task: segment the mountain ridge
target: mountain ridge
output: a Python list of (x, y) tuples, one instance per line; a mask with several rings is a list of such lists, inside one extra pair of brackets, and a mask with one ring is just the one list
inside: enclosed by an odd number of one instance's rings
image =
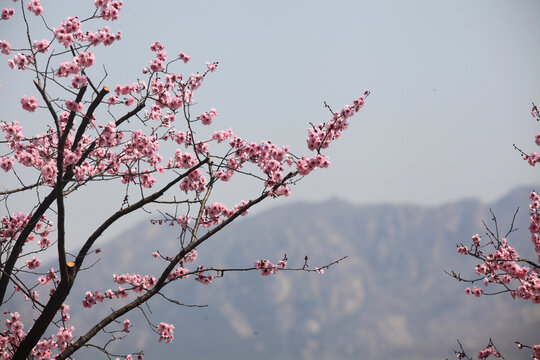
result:
[[(527, 359), (528, 353), (516, 351), (513, 341), (518, 338), (524, 343), (538, 343), (533, 334), (540, 333), (540, 310), (520, 300), (514, 302), (507, 294), (479, 299), (464, 294), (465, 285), (444, 274), (442, 270), (454, 270), (465, 275), (474, 275), (474, 260), (456, 253), (456, 243), (468, 244), (473, 233), (482, 233), (482, 219), (489, 223), (491, 207), (496, 215), (501, 230), (509, 225), (517, 205), (521, 207), (515, 225), (522, 229), (510, 239), (511, 245), (531, 251), (531, 245), (527, 235), (527, 217), (528, 187), (521, 187), (488, 205), (472, 198), (432, 207), (416, 205), (355, 205), (343, 200), (330, 200), (320, 203), (299, 202), (272, 209), (232, 224), (198, 248), (199, 258), (190, 268), (201, 265), (221, 267), (251, 267), (255, 261), (265, 257), (275, 263), (287, 253), (290, 267), (301, 267), (307, 254), (310, 267), (322, 266), (347, 254), (347, 259), (327, 270), (324, 275), (281, 271), (276, 275), (261, 277), (258, 272), (228, 273), (206, 286), (194, 282), (192, 278), (178, 281), (164, 290), (164, 295), (187, 304), (207, 304), (207, 308), (178, 307), (161, 298), (154, 298), (145, 314), (156, 323), (163, 321), (175, 324), (175, 341), (171, 344), (157, 345), (157, 335), (149, 330), (140, 312), (128, 315), (134, 326), (126, 341), (113, 345), (115, 352), (145, 350), (146, 358), (213, 359), (359, 359), (426, 359), (451, 357), (458, 337), (472, 353), (486, 345), (490, 335), (508, 358)], [(178, 227), (141, 224), (110, 243), (101, 244), (101, 260), (92, 270), (81, 274), (82, 280), (69, 299), (73, 321), (85, 329), (98, 314), (105, 315), (118, 301), (98, 305), (90, 311), (79, 306), (86, 290), (116, 288), (110, 274), (133, 273), (152, 274), (165, 263), (151, 257), (151, 253), (157, 249), (164, 255), (174, 255), (178, 248)], [(83, 353), (81, 359), (95, 356)]]

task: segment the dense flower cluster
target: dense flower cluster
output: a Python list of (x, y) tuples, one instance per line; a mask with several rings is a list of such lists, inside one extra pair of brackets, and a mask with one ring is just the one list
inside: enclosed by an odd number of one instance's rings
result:
[(262, 276), (267, 276), (271, 274), (277, 274), (278, 271), (281, 266), (282, 270), (287, 265), (286, 260), (282, 260), (277, 264), (275, 265), (268, 260), (264, 259), (260, 259), (262, 260), (256, 261), (254, 265), (256, 269), (260, 270)]
[[(490, 241), (488, 244), (482, 245), (480, 236), (477, 234), (472, 237), (472, 245), (470, 250), (465, 246), (458, 246), (458, 252), (465, 255), (469, 254), (483, 260), (483, 263), (479, 264), (475, 267), (475, 272), (479, 275), (484, 276), (484, 285), (487, 286), (491, 283), (500, 284), (510, 291), (511, 296), (531, 301), (534, 303), (540, 303), (540, 278), (538, 268), (532, 267), (522, 261), (517, 251), (509, 245), (505, 237), (499, 242)], [(539, 198), (535, 192), (531, 192), (530, 197), (531, 203), (530, 208), (531, 224), (529, 228), (537, 256), (540, 258), (540, 248), (538, 238), (540, 229)], [(478, 297), (485, 291), (479, 288), (474, 287), (472, 291), (470, 288), (465, 289), (467, 294), (471, 293)], [(483, 247), (490, 244), (495, 246), (494, 251), (485, 256)], [(510, 289), (510, 284), (514, 279), (518, 284), (515, 289)]]
[[(246, 213), (253, 203), (242, 200), (230, 208), (217, 201), (207, 201), (204, 194), (215, 185), (227, 182), (237, 173), (261, 180), (263, 190), (260, 198), (289, 196), (295, 175), (305, 176), (317, 168), (327, 168), (331, 160), (320, 153), (348, 127), (347, 120), (363, 106), (367, 92), (333, 115), (329, 121), (308, 130), (308, 148), (317, 152), (312, 156), (294, 155), (287, 146), (279, 146), (268, 140), (253, 142), (234, 135), (233, 129), (217, 130), (203, 139), (193, 127), (216, 125), (218, 111), (212, 108), (193, 117), (189, 114), (197, 91), (203, 84), (206, 76), (217, 70), (218, 62), (206, 62), (204, 72), (184, 75), (172, 71), (172, 64), (188, 63), (192, 57), (181, 52), (171, 60), (163, 44), (155, 41), (150, 47), (152, 57), (141, 71), (146, 78), (113, 86), (111, 94), (108, 87), (98, 88), (86, 71), (97, 63), (92, 47), (111, 45), (122, 38), (122, 32), (113, 32), (107, 25), (91, 31), (88, 25), (94, 20), (116, 21), (123, 6), (123, 1), (95, 0), (94, 14), (89, 17), (70, 16), (55, 26), (47, 25), (44, 9), (39, 0), (29, 0), (22, 9), (23, 15), (28, 11), (38, 16), (49, 36), (38, 39), (25, 39), (26, 45), (11, 45), (7, 40), (0, 40), (0, 53), (11, 57), (7, 62), (10, 69), (34, 72), (36, 94), (21, 96), (19, 108), (32, 113), (48, 114), (53, 120), (42, 133), (31, 137), (25, 136), (20, 122), (0, 122), (1, 133), (0, 169), (18, 179), (18, 173), (33, 173), (36, 181), (13, 192), (35, 190), (40, 205), (54, 197), (58, 201), (92, 181), (115, 181), (126, 186), (126, 194), (122, 209), (129, 208), (133, 203), (127, 194), (133, 185), (137, 185), (142, 201), (170, 189), (186, 195), (186, 201), (174, 200), (172, 205), (188, 204), (187, 211), (166, 219), (181, 226), (180, 246), (184, 252), (183, 236), (191, 233), (196, 240), (199, 226), (211, 233), (212, 228)], [(51, 200), (49, 208), (40, 213), (40, 206), (36, 206), (35, 214), (18, 213), (3, 217), (0, 229), (0, 249), (9, 256), (15, 245), (24, 243), (14, 254), (19, 257), (11, 269), (1, 268), (12, 278), (22, 271), (35, 275), (36, 284), (16, 283), (13, 297), (22, 297), (36, 309), (42, 309), (49, 299), (40, 298), (36, 289), (48, 289), (48, 295), (56, 297), (65, 289), (63, 281), (72, 281), (81, 269), (81, 259), (100, 250), (88, 250), (69, 261), (61, 261), (60, 269), (38, 272), (42, 262), (38, 255), (50, 247), (53, 225), (45, 215), (46, 211), (60, 213)], [(82, 298), (82, 306), (89, 309), (106, 299), (126, 298), (131, 294), (153, 294), (166, 284), (193, 274), (195, 281), (209, 285), (215, 277), (202, 265), (190, 270), (184, 267), (198, 257), (194, 246), (182, 259), (179, 255), (165, 258), (157, 250), (152, 256), (168, 261), (169, 266), (160, 277), (126, 273), (112, 276), (117, 289), (87, 291)], [(50, 360), (70, 351), (75, 329), (69, 325), (69, 305), (56, 302), (54, 313), (58, 331), (47, 336), (42, 332), (27, 350), (36, 359)], [(11, 359), (27, 335), (18, 312), (10, 312), (6, 324), (6, 330), (0, 333), (0, 358)], [(267, 260), (260, 260), (254, 265), (263, 276), (276, 273), (287, 266), (285, 258), (276, 265)], [(169, 342), (173, 341), (173, 325), (161, 322), (157, 328), (160, 341)], [(1, 20), (10, 20), (18, 16), (13, 8), (3, 8)], [(160, 152), (171, 145), (176, 148), (167, 160)], [(132, 326), (130, 320), (125, 319), (120, 330), (127, 334)], [(198, 214), (189, 213), (193, 203), (200, 206)], [(35, 248), (23, 246), (39, 237)], [(183, 130), (177, 129), (180, 117), (185, 120)], [(134, 129), (135, 118), (143, 125)], [(126, 115), (116, 117), (115, 111), (122, 112)], [(133, 355), (125, 355), (125, 359), (133, 360)], [(58, 89), (59, 95), (48, 96)], [(40, 196), (47, 191), (51, 196)], [(224, 149), (221, 155), (215, 150)], [(29, 25), (26, 15), (23, 19)]]
[(160, 336), (159, 339), (160, 343), (163, 339), (166, 343), (171, 343), (174, 338), (173, 334), (174, 326), (163, 322), (159, 324), (157, 331)]

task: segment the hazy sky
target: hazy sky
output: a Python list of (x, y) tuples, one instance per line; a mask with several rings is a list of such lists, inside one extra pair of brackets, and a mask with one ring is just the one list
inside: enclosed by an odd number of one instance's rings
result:
[[(411, 203), (435, 205), (467, 197), (492, 201), (517, 185), (538, 183), (538, 171), (523, 162), (511, 144), (516, 143), (529, 152), (540, 150), (534, 144), (534, 136), (540, 129), (529, 113), (532, 101), (540, 102), (540, 4), (539, 0), (365, 1), (174, 1), (153, 2), (125, 1), (120, 20), (110, 23), (111, 31), (123, 31), (123, 40), (107, 48), (96, 49), (98, 63), (106, 62), (108, 87), (134, 81), (152, 56), (148, 46), (159, 39), (171, 57), (182, 51), (192, 56), (191, 62), (175, 69), (187, 75), (198, 70), (205, 71), (205, 61), (220, 61), (220, 68), (205, 80), (204, 86), (198, 91), (196, 113), (215, 107), (219, 113), (213, 130), (231, 128), (241, 137), (253, 140), (272, 139), (275, 144), (290, 145), (296, 154), (306, 153), (307, 122), (317, 123), (327, 121), (329, 113), (322, 104), (325, 100), (337, 110), (369, 89), (371, 94), (364, 108), (351, 122), (350, 128), (328, 151), (332, 164), (328, 170), (318, 170), (295, 187), (291, 199), (316, 201), (337, 197), (356, 203)], [(8, 57), (2, 56), (0, 71), (0, 120), (37, 120), (22, 110), (18, 101), (23, 94), (38, 95), (29, 80), (21, 81), (21, 73), (5, 66)], [(68, 16), (93, 12), (93, 1), (61, 2), (43, 0), (43, 5), (53, 27)], [(255, 193), (244, 194), (245, 184), (238, 181), (222, 193), (224, 203), (231, 205)], [(12, 39), (20, 33), (17, 23), (3, 21), (0, 25), (0, 39)]]

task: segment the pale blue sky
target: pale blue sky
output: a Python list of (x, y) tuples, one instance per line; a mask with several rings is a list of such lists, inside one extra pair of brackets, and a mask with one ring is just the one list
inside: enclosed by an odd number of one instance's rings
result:
[[(532, 142), (539, 126), (530, 115), (531, 101), (540, 102), (540, 2), (536, 0), (510, 1), (493, 0), (413, 1), (241, 1), (156, 1), (152, 2), (126, 1), (119, 21), (110, 23), (112, 31), (122, 30), (124, 39), (111, 47), (96, 49), (98, 63), (106, 62), (109, 87), (134, 80), (151, 57), (149, 45), (159, 39), (172, 57), (182, 51), (192, 56), (190, 64), (176, 68), (187, 75), (203, 68), (206, 61), (220, 61), (219, 70), (207, 78), (203, 87), (198, 91), (196, 112), (214, 107), (220, 112), (214, 123), (220, 129), (232, 127), (239, 136), (253, 140), (272, 139), (276, 144), (290, 145), (297, 155), (307, 151), (305, 140), (308, 122), (319, 123), (327, 120), (328, 114), (322, 103), (327, 100), (336, 110), (369, 89), (372, 93), (361, 112), (352, 120), (349, 130), (328, 151), (332, 164), (329, 169), (316, 171), (293, 189), (293, 196), (287, 201), (302, 200), (318, 201), (338, 197), (357, 203), (410, 203), (434, 205), (467, 197), (492, 201), (517, 185), (538, 183), (538, 171), (521, 160), (511, 144), (516, 143), (529, 151), (540, 151)], [(20, 73), (6, 67), (7, 56), (2, 56), (0, 71), (0, 119), (8, 121), (27, 119), (36, 122), (36, 117), (23, 113), (18, 102), (21, 95), (36, 93), (30, 81), (20, 81)], [(82, 9), (93, 10), (93, 1), (76, 1), (66, 5), (44, 0), (43, 5), (53, 25)], [(255, 188), (247, 195), (245, 182), (237, 181), (221, 193), (223, 203), (231, 205), (256, 193)], [(17, 23), (0, 23), (0, 39), (11, 40), (17, 35)]]

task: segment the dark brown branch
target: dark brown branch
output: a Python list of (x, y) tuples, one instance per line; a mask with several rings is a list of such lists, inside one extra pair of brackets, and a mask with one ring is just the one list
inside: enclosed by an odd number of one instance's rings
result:
[(97, 228), (91, 236), (87, 240), (79, 252), (75, 262), (75, 271), (78, 271), (86, 255), (94, 243), (102, 234), (105, 230), (120, 218), (132, 212), (141, 208), (145, 205), (152, 202), (160, 197), (173, 186), (197, 169), (208, 162), (208, 157), (185, 172), (169, 183), (160, 190), (117, 212), (106, 220), (101, 226)]
[(34, 84), (40, 93), (48, 108), (50, 113), (54, 120), (55, 124), (58, 130), (60, 127), (59, 120), (50, 100), (44, 90), (37, 81), (34, 81)]
[(105, 86), (98, 94), (92, 102), (89, 107), (76, 133), (71, 149), (73, 152), (76, 148), (81, 138), (85, 131), (88, 124), (92, 117), (95, 110), (102, 100), (107, 93), (108, 95), (109, 89)]
[(201, 237), (184, 248), (173, 258), (165, 269), (154, 287), (146, 293), (138, 297), (128, 304), (117, 310), (103, 319), (93, 327), (86, 334), (82, 336), (57, 357), (57, 360), (64, 360), (85, 344), (110, 323), (147, 301), (160, 291), (167, 283), (167, 278), (176, 265), (180, 262), (185, 255), (225, 227), (250, 208), (268, 197), (271, 191), (275, 191), (278, 187), (283, 185), (288, 180), (298, 174), (294, 171), (289, 173), (284, 177), (283, 181), (277, 184), (270, 190), (264, 191), (260, 196), (255, 199), (250, 201), (229, 218), (225, 220)]
[(56, 198), (55, 190), (52, 190), (45, 198), (36, 210), (27, 224), (21, 232), (14, 244), (9, 257), (5, 264), (0, 280), (0, 304), (2, 304), (6, 293), (7, 286), (9, 282), (12, 271), (23, 247), (27, 239), (42, 216), (49, 208)]
[(125, 115), (123, 116), (115, 122), (115, 126), (117, 127), (121, 124), (135, 115), (141, 110), (145, 107), (145, 103), (146, 102), (142, 101), (132, 110)]
[(19, 345), (12, 359), (13, 360), (23, 360), (27, 359), (32, 349), (40, 339), (40, 338), (52, 321), (58, 310), (63, 303), (70, 291), (71, 290), (72, 282), (61, 281), (56, 290), (49, 299), (47, 304), (34, 324), (24, 339)]
[(39, 181), (34, 184), (15, 189), (3, 191), (4, 192), (0, 192), (0, 195), (9, 195), (14, 193), (28, 190), (36, 187), (42, 184), (43, 183)]
[[(59, 152), (64, 149), (64, 145), (71, 129), (73, 125), (76, 114), (76, 111), (70, 111), (70, 113), (68, 117), (67, 122), (59, 142)], [(82, 100), (87, 88), (88, 87), (84, 86), (83, 85), (77, 94), (75, 101), (76, 103), (80, 103)], [(58, 135), (60, 138), (60, 128), (58, 131)]]
[[(104, 222), (87, 240), (79, 252), (76, 259), (74, 268), (71, 271), (70, 276), (66, 277), (67, 281), (62, 279), (57, 289), (36, 321), (27, 336), (20, 345), (13, 358), (22, 360), (27, 358), (31, 350), (37, 343), (54, 317), (60, 307), (70, 291), (74, 280), (80, 267), (90, 248), (108, 227), (125, 215), (139, 209), (143, 206), (162, 196), (164, 192), (204, 164), (208, 162), (207, 158), (199, 163), (155, 193), (126, 208), (119, 211)], [(111, 319), (96, 331), (100, 330), (106, 325), (117, 318), (111, 318), (111, 315), (105, 319)], [(93, 335), (78, 345), (75, 349), (79, 348), (87, 342)], [(146, 301), (147, 297), (144, 300), (129, 308), (126, 312)], [(135, 304), (133, 302), (127, 305)], [(69, 356), (74, 350), (66, 356)], [(152, 294), (148, 298), (154, 295)]]
[[(67, 282), (68, 280), (68, 272), (66, 263), (65, 240), (65, 211), (63, 198), (64, 178), (64, 156), (65, 144), (73, 124), (76, 113), (75, 111), (71, 111), (69, 116), (63, 134), (60, 128), (57, 129), (57, 135), (59, 138), (56, 163), (57, 167), (57, 178), (54, 190), (56, 194), (57, 210), (57, 229), (58, 233), (57, 238), (57, 244), (59, 267), (62, 281)], [(77, 103), (81, 102), (86, 91), (86, 87), (82, 87), (77, 94), (75, 101)]]

